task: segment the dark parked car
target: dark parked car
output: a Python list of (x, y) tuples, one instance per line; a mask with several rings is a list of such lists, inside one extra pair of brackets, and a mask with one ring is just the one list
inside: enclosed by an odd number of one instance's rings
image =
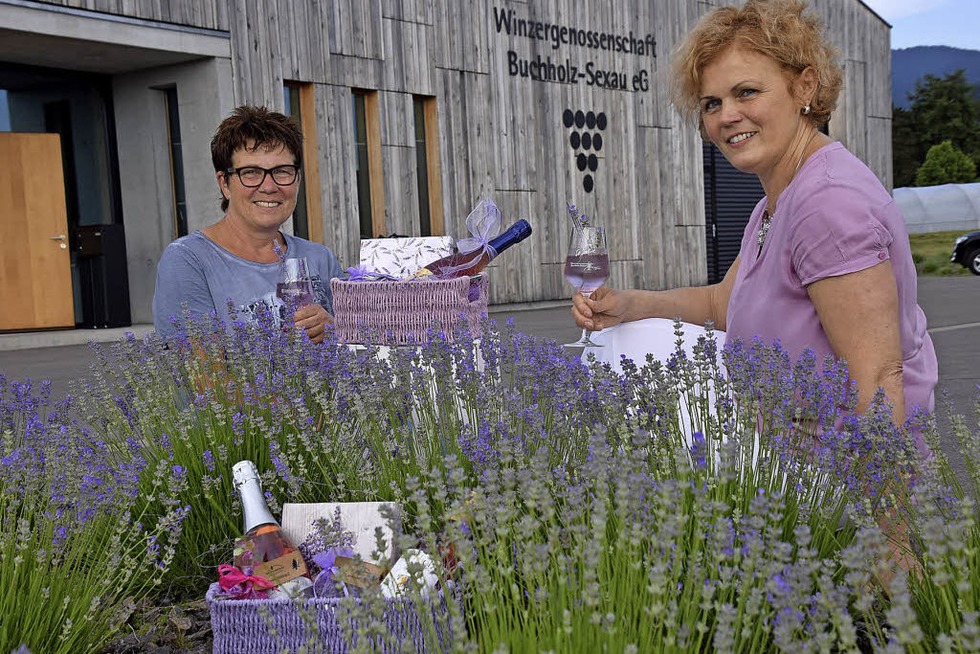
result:
[(951, 262), (958, 263), (966, 267), (975, 275), (980, 275), (980, 231), (975, 231), (963, 235), (957, 238), (955, 242)]

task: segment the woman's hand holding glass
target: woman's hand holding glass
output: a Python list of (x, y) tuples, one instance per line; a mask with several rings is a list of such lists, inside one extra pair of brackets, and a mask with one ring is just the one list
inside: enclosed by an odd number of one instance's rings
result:
[(277, 296), (286, 306), (289, 313), (293, 318), (295, 328), (304, 330), (311, 341), (318, 343), (323, 341), (326, 325), (333, 323), (332, 317), (322, 306), (316, 303), (312, 282), (305, 257), (296, 257), (283, 259), (280, 269), (276, 292)]
[(327, 325), (333, 324), (333, 318), (321, 305), (314, 303), (297, 308), (294, 317), (294, 326), (298, 329), (303, 329), (311, 341), (315, 343), (321, 343), (324, 339)]
[(576, 324), (581, 328), (592, 331), (598, 331), (612, 327), (625, 321), (625, 317), (630, 303), (628, 292), (614, 289), (602, 285), (588, 296), (577, 294), (573, 297), (572, 316)]

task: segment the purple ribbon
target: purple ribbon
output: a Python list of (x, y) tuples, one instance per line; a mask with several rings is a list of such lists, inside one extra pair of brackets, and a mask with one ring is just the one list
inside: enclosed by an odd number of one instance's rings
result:
[(373, 271), (362, 265), (358, 265), (353, 267), (347, 268), (348, 277), (348, 281), (376, 281), (387, 280), (398, 281), (399, 278), (383, 273)]
[[(338, 597), (333, 584), (334, 575), (338, 570), (335, 565), (337, 556), (354, 557), (355, 555), (352, 550), (344, 548), (328, 548), (327, 550), (319, 552), (312, 557), (314, 562), (321, 570), (314, 580), (313, 587), (314, 596), (318, 598)], [(348, 594), (345, 586), (344, 595)]]
[(468, 254), (479, 249), (489, 248), (489, 241), (500, 233), (501, 214), (497, 206), (492, 200), (487, 198), (480, 201), (466, 218), (466, 229), (473, 236), (457, 241), (457, 249), (462, 254)]

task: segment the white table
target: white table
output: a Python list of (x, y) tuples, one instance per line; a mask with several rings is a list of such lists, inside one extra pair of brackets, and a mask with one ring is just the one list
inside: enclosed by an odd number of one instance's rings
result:
[[(639, 368), (645, 365), (648, 353), (661, 362), (666, 362), (678, 347), (674, 320), (654, 318), (624, 323), (592, 334), (591, 339), (604, 347), (585, 348), (582, 354), (582, 361), (591, 362), (593, 356), (595, 363), (608, 363), (616, 373), (621, 373), (623, 357), (633, 360)], [(690, 400), (688, 392), (680, 392), (678, 407), (679, 422), (686, 444), (690, 447), (694, 430), (704, 432), (705, 428), (692, 418), (688, 406)], [(693, 356), (694, 348), (699, 338), (708, 332), (705, 328), (690, 323), (682, 323), (682, 347), (689, 356)], [(724, 371), (720, 355), (725, 342), (725, 332), (714, 330), (713, 334), (717, 345), (719, 370)], [(715, 411), (715, 394), (713, 386), (707, 389), (709, 415)], [(694, 392), (699, 396), (702, 390), (696, 388)]]

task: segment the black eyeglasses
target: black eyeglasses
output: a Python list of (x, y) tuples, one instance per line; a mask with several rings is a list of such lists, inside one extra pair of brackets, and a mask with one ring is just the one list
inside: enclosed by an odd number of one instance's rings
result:
[(296, 181), (299, 171), (299, 167), (295, 165), (283, 165), (270, 169), (254, 166), (249, 166), (237, 168), (229, 168), (224, 172), (227, 174), (236, 174), (243, 186), (253, 188), (261, 186), (264, 182), (267, 175), (270, 175), (275, 183), (280, 186), (287, 186), (292, 184)]

